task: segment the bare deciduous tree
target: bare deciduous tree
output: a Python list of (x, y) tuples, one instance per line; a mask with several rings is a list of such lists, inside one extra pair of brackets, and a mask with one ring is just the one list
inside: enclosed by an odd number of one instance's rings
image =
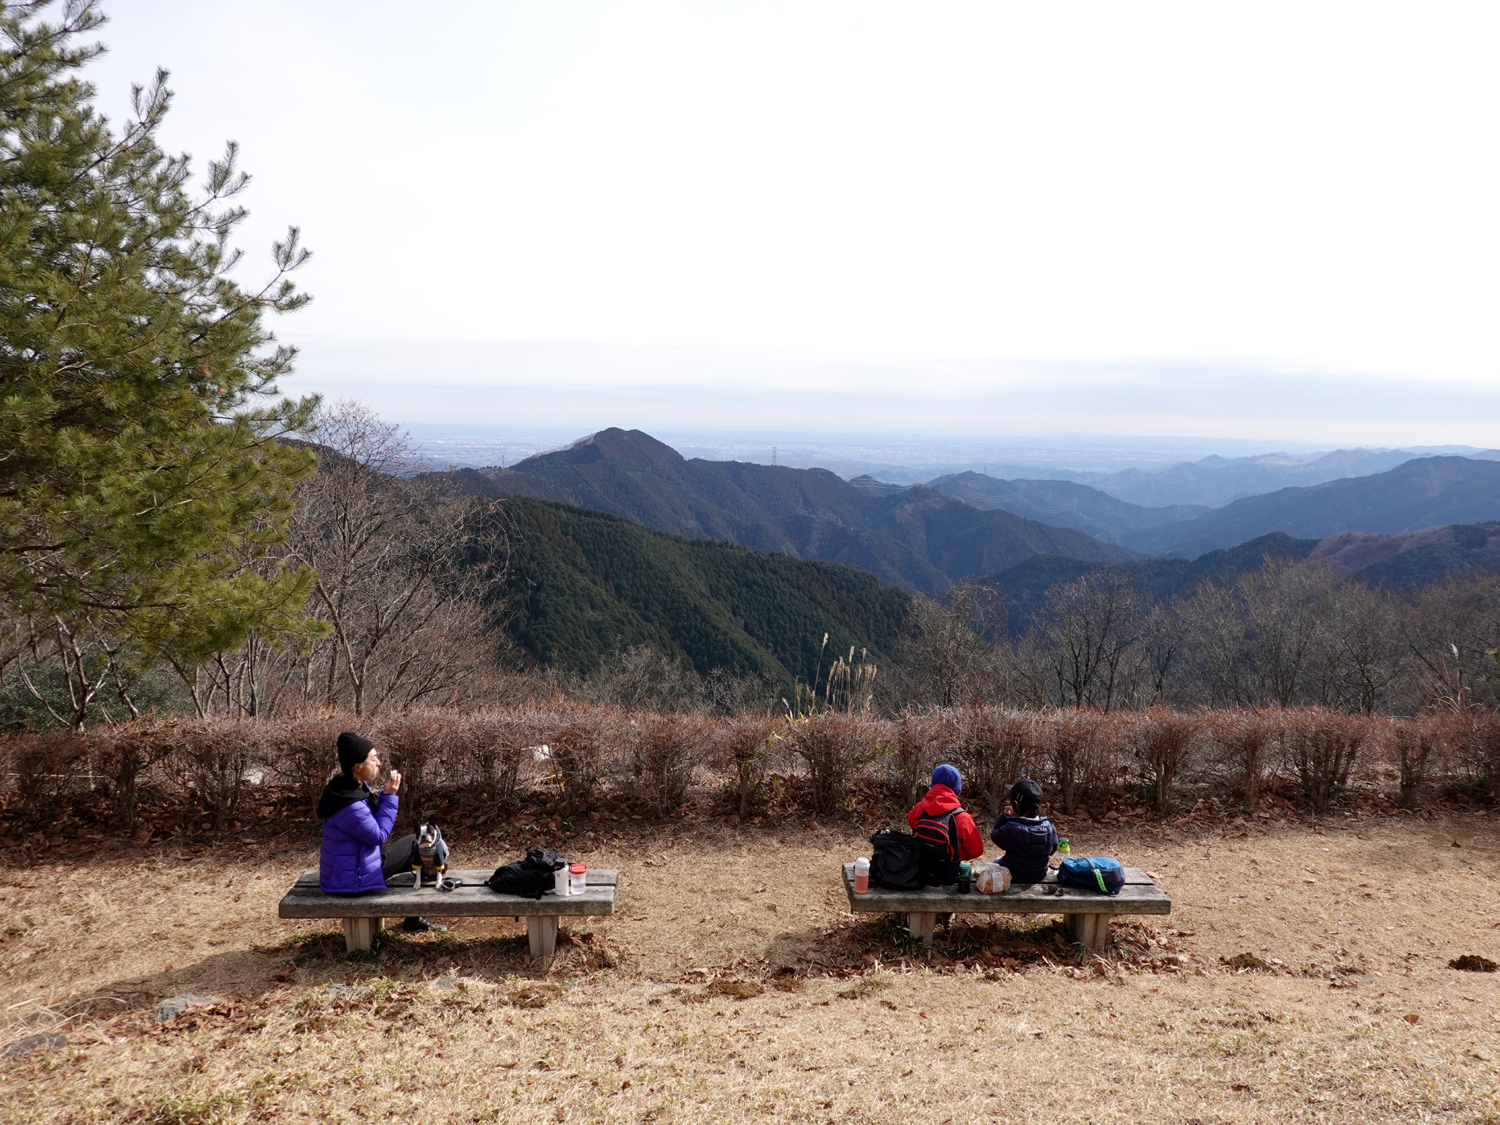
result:
[(242, 646), (196, 666), (178, 668), (202, 715), (219, 709), (249, 716), (296, 706), (346, 707), (359, 715), (459, 699), (496, 667), (501, 637), (493, 627), (484, 598), (506, 563), (505, 521), (492, 504), (460, 496), (443, 473), (425, 472), (400, 432), (357, 403), (341, 402), (319, 409), (316, 434), (322, 447), (318, 471), (300, 485), (284, 560), (315, 569), (318, 577), (305, 613), (322, 629), (297, 636), (252, 634)]
[(1050, 590), (1034, 631), (1042, 642), (1040, 657), (1057, 706), (1106, 710), (1125, 701), (1130, 656), (1141, 640), (1142, 603), (1128, 575), (1114, 568), (1101, 568)]
[(1496, 682), (1490, 678), (1494, 666), (1489, 655), (1500, 643), (1500, 574), (1482, 573), (1438, 582), (1421, 590), (1411, 611), (1402, 617), (1404, 647), (1415, 705), (1431, 710), (1462, 714), (1476, 706), (1496, 706)]
[(1003, 600), (996, 590), (971, 579), (952, 586), (942, 601), (919, 596), (913, 599), (910, 634), (903, 640), (898, 662), (902, 667), (906, 702), (934, 704), (945, 707), (982, 701), (992, 693), (996, 671), (994, 645), (1007, 617)]
[(1316, 647), (1317, 683), (1309, 694), (1319, 703), (1347, 711), (1371, 714), (1386, 707), (1403, 669), (1405, 655), (1401, 641), (1400, 613), (1386, 592), (1346, 580), (1325, 590), (1319, 608), (1319, 635)]

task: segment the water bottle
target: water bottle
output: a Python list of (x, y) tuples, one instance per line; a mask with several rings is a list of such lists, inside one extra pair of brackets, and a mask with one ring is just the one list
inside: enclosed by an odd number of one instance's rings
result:
[(959, 866), (959, 874), (957, 884), (957, 891), (961, 894), (971, 893), (972, 883), (972, 865), (970, 861), (962, 861)]
[(870, 860), (866, 857), (858, 857), (855, 862), (854, 869), (854, 891), (858, 894), (865, 894), (868, 890)]

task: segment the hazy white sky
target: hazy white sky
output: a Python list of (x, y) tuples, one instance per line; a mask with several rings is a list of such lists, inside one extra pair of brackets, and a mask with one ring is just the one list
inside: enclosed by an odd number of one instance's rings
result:
[[(324, 0), (113, 0), (102, 36), (112, 52), (93, 68), (102, 104), (118, 111), (130, 86), (165, 65), (178, 96), (163, 139), (203, 160), (234, 138), (254, 179), (244, 240), (252, 261), (291, 222), (317, 255), (301, 279), (316, 301), (279, 330), (306, 347), (301, 372), (285, 389), (355, 393), (405, 420), (529, 420), (648, 426), (654, 409), (716, 421), (1032, 428), (1305, 437), (1309, 440), (1500, 444), (1500, 146), (1500, 8), (1486, 4), (1118, 4), (553, 3), (405, 4)], [(515, 359), (552, 340), (545, 376)]]

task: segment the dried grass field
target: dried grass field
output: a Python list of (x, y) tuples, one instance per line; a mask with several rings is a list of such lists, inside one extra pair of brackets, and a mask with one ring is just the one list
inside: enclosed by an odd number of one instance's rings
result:
[[(458, 921), (448, 936), (392, 937), (363, 959), (346, 956), (334, 923), (279, 922), (275, 906), (297, 872), (316, 864), (316, 840), (304, 835), (246, 846), (159, 847), (7, 869), (0, 880), (0, 1003), (4, 1043), (51, 1030), (67, 1045), (0, 1059), (0, 1121), (15, 1122), (405, 1121), (414, 1122), (994, 1121), (1183, 1122), (1500, 1122), (1500, 973), (1455, 972), (1447, 962), (1468, 953), (1500, 960), (1500, 815), (1352, 816), (1307, 820), (1143, 823), (1118, 830), (1068, 823), (1077, 853), (1115, 854), (1154, 873), (1176, 904), (1172, 916), (1117, 925), (1110, 957), (1086, 960), (1066, 947), (1051, 918), (1005, 917), (1001, 926), (953, 924), (924, 955), (887, 921), (848, 913), (835, 865), (865, 849), (852, 827), (720, 827), (710, 822), (614, 828), (570, 846), (592, 865), (622, 871), (618, 914), (573, 925), (548, 972), (527, 964), (524, 922)], [(151, 1018), (158, 999), (190, 992), (219, 1001), (165, 1024)], [(460, 844), (454, 862), (482, 868), (514, 856), (491, 840), (488, 853)], [(1265, 967), (1224, 964), (1248, 952)]]

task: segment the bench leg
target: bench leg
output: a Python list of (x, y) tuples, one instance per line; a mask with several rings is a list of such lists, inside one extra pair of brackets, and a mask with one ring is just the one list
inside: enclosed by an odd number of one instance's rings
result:
[(362, 918), (343, 918), (342, 922), (346, 944), (346, 950), (350, 952), (370, 950), (374, 935), (383, 929), (383, 918), (360, 917)]
[(933, 942), (933, 936), (936, 920), (936, 912), (910, 912), (908, 916), (908, 928), (911, 935), (921, 940), (924, 946), (930, 947)]
[(1064, 917), (1071, 933), (1078, 942), (1090, 950), (1102, 949), (1107, 943), (1112, 916), (1108, 914), (1071, 914)]
[(527, 915), (529, 947), (531, 956), (534, 962), (550, 959), (555, 951), (558, 928), (558, 917), (549, 915)]

